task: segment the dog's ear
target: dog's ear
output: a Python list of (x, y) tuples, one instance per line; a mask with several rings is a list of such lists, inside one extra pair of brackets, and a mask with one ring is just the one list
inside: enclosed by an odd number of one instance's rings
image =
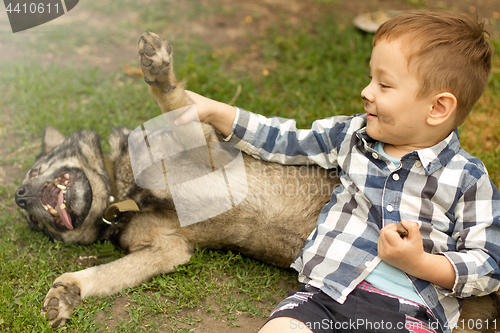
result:
[(42, 154), (45, 154), (61, 143), (65, 140), (65, 137), (61, 134), (59, 130), (52, 126), (46, 126), (44, 129), (42, 137)]

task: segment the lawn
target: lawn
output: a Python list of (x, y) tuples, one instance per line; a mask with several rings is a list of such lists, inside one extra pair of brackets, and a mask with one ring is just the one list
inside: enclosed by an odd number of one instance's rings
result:
[[(0, 155), (0, 261), (0, 330), (4, 332), (53, 332), (40, 313), (43, 297), (59, 274), (108, 262), (124, 255), (120, 250), (107, 242), (84, 246), (53, 242), (29, 229), (14, 202), (14, 194), (22, 176), (39, 152), (41, 132), (46, 125), (54, 125), (66, 135), (80, 128), (94, 129), (105, 138), (113, 126), (136, 127), (159, 114), (159, 110), (147, 90), (142, 78), (134, 74), (137, 39), (143, 31), (154, 31), (167, 38), (174, 48), (176, 70), (179, 78), (186, 80), (188, 89), (218, 100), (228, 102), (236, 98), (235, 105), (269, 116), (297, 118), (299, 127), (308, 127), (313, 120), (333, 115), (363, 112), (360, 92), (368, 82), (371, 35), (356, 30), (350, 23), (353, 15), (339, 14), (340, 2), (333, 0), (311, 0), (308, 12), (292, 10), (301, 1), (292, 1), (290, 6), (260, 7), (259, 2), (251, 6), (242, 1), (222, 1), (186, 0), (174, 7), (172, 1), (109, 1), (80, 2), (68, 15), (49, 24), (18, 34), (8, 33), (6, 17), (0, 19), (0, 48), (9, 53), (0, 57)], [(179, 268), (177, 273), (157, 277), (142, 286), (124, 291), (117, 296), (87, 299), (76, 309), (72, 320), (58, 331), (66, 332), (189, 332), (196, 327), (199, 332), (255, 331), (275, 305), (297, 284), (295, 272), (278, 269), (235, 253), (199, 249), (188, 265)], [(493, 72), (486, 92), (460, 131), (463, 148), (483, 160), (495, 185), (500, 186), (500, 122), (497, 111), (500, 107), (500, 57), (495, 55)], [(393, 1), (406, 8), (422, 7), (422, 1)], [(494, 46), (500, 50), (500, 37), (493, 33)], [(498, 30), (499, 23), (491, 19), (491, 24)]]

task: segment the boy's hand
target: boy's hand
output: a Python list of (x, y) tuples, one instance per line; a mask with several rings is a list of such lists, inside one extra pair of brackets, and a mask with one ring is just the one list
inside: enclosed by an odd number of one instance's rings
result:
[(408, 233), (405, 237), (401, 237), (396, 224), (392, 223), (381, 229), (380, 236), (378, 242), (378, 254), (381, 259), (387, 263), (415, 277), (435, 284), (449, 290), (453, 288), (456, 276), (455, 271), (451, 263), (445, 256), (438, 254), (431, 254), (424, 251), (423, 244), (419, 229), (419, 223), (403, 219), (401, 223)]
[(403, 239), (398, 231), (398, 226), (393, 223), (390, 224), (381, 229), (381, 231), (378, 243), (378, 253), (380, 258), (389, 264), (406, 272), (412, 271), (423, 261), (426, 254), (423, 249), (423, 243), (419, 229), (419, 225), (415, 222), (403, 219), (401, 222), (402, 226), (406, 229), (408, 234)]
[(193, 92), (187, 90), (185, 91), (189, 98), (193, 101), (196, 108), (191, 108), (178, 117), (175, 121), (177, 125), (181, 125), (185, 124), (194, 120), (199, 120), (202, 122), (208, 122), (207, 120), (212, 112), (214, 112), (217, 108), (216, 101), (210, 99)]
[(226, 136), (230, 135), (232, 126), (236, 115), (236, 109), (230, 105), (216, 101), (186, 90), (186, 93), (190, 99), (194, 102), (195, 107), (190, 108), (175, 120), (175, 125), (182, 125), (197, 119), (202, 122), (209, 123), (219, 130), (222, 134)]

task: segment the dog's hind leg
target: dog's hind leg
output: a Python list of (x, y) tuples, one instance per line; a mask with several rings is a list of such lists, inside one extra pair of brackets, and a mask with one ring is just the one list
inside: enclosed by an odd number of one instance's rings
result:
[(77, 272), (66, 273), (57, 278), (44, 300), (42, 309), (53, 328), (64, 325), (71, 315), (74, 307), (78, 305), (82, 299), (92, 296), (108, 296), (118, 293), (123, 289), (135, 287), (158, 275), (175, 271), (175, 267), (188, 263), (192, 253), (192, 248), (183, 237), (173, 234), (160, 236), (148, 242), (139, 244), (136, 251), (110, 263), (85, 269)]
[(173, 54), (171, 45), (166, 40), (161, 38), (152, 32), (149, 32), (142, 35), (139, 41), (139, 60), (145, 81), (148, 85), (148, 90), (158, 104), (163, 113), (192, 104), (192, 102), (186, 94), (184, 90), (183, 83), (177, 81), (173, 68)]

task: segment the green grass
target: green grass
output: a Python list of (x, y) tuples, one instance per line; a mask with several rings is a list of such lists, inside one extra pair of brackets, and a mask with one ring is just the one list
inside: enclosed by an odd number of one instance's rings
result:
[[(371, 36), (360, 33), (335, 15), (337, 1), (317, 0), (323, 11), (312, 20), (304, 19), (298, 27), (285, 22), (273, 24), (265, 34), (251, 37), (251, 42), (259, 51), (261, 66), (250, 71), (240, 59), (248, 50), (216, 56), (213, 49), (187, 31), (173, 32), (169, 39), (175, 50), (177, 75), (186, 80), (189, 89), (221, 101), (229, 102), (240, 84), (242, 91), (235, 104), (261, 114), (297, 118), (299, 127), (308, 127), (313, 120), (337, 114), (351, 114), (363, 111), (360, 91), (368, 82), (368, 62), (371, 50)], [(296, 286), (296, 273), (275, 268), (234, 253), (198, 250), (189, 264), (179, 268), (177, 273), (155, 277), (152, 281), (112, 297), (90, 298), (77, 307), (72, 320), (58, 331), (67, 332), (98, 332), (104, 330), (119, 332), (167, 331), (186, 332), (206, 316), (224, 320), (229, 326), (238, 324), (238, 317), (246, 314), (265, 317), (277, 302), (286, 296), (287, 290)], [(39, 142), (42, 130), (47, 125), (56, 126), (66, 135), (77, 129), (92, 128), (105, 138), (113, 126), (135, 127), (160, 114), (157, 106), (149, 95), (142, 79), (129, 77), (119, 70), (106, 74), (95, 68), (75, 63), (36, 61), (27, 56), (17, 61), (0, 62), (0, 107), (7, 118), (1, 120), (5, 157), (0, 162), (0, 167), (21, 166), (25, 171), (39, 152)], [(55, 278), (63, 273), (111, 261), (125, 255), (108, 242), (84, 246), (52, 242), (42, 235), (28, 229), (21, 214), (15, 208), (13, 195), (20, 179), (10, 179), (0, 186), (0, 259), (2, 263), (0, 274), (0, 330), (6, 332), (52, 332), (40, 312), (42, 300)], [(101, 40), (104, 48), (122, 43), (137, 43), (136, 32), (145, 30), (164, 31), (191, 21), (209, 19), (212, 15), (231, 16), (240, 8), (211, 7), (198, 0), (187, 1), (180, 7), (160, 10), (162, 2), (153, 0), (141, 7), (134, 1), (81, 2), (74, 9), (114, 18), (98, 27), (83, 29), (85, 22), (77, 21), (63, 28), (49, 27), (50, 34), (0, 36), (0, 42), (11, 42), (28, 53), (60, 51), (60, 56), (75, 56), (75, 47)], [(492, 119), (500, 106), (498, 94), (500, 60), (495, 56), (495, 68), (485, 97), (474, 111), (470, 121), (461, 129), (469, 151), (483, 159), (495, 184), (500, 185), (498, 130)], [(121, 14), (135, 12), (137, 19), (129, 21), (117, 19)], [(123, 311), (118, 315), (112, 311), (120, 304)], [(485, 128), (491, 129), (491, 136), (485, 137)], [(494, 144), (489, 148), (484, 142), (488, 140)]]

